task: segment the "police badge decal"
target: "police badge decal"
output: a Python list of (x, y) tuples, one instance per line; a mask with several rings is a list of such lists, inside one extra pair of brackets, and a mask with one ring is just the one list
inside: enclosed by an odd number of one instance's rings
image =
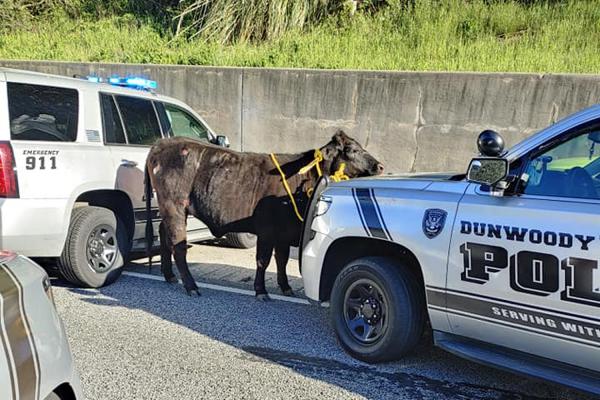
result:
[(443, 210), (439, 209), (427, 209), (424, 214), (422, 225), (423, 232), (427, 238), (431, 239), (437, 236), (443, 230), (447, 214), (447, 212)]

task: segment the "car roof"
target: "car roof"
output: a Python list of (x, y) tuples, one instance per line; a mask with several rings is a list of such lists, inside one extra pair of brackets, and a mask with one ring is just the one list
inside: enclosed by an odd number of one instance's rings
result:
[(180, 105), (186, 104), (176, 99), (149, 91), (117, 86), (106, 83), (99, 83), (88, 81), (85, 77), (79, 78), (37, 72), (26, 70), (22, 70), (0, 67), (0, 80), (2, 80), (2, 74), (9, 81), (15, 80), (22, 81), (29, 81), (33, 84), (51, 85), (56, 86), (73, 88), (79, 90), (87, 90), (112, 93), (164, 101)]

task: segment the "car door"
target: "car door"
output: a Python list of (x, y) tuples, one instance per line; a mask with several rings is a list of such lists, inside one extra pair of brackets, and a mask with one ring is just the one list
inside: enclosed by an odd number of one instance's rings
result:
[[(100, 94), (105, 144), (110, 150), (115, 168), (115, 188), (124, 192), (130, 197), (133, 206), (135, 222), (134, 247), (138, 244), (135, 240), (142, 239), (145, 235), (145, 226), (146, 218), (144, 188), (144, 168), (147, 155), (152, 144), (158, 139), (162, 137), (161, 129), (153, 102), (144, 98), (104, 93)], [(157, 223), (157, 203), (153, 198), (152, 207), (153, 218)]]
[(452, 330), (456, 334), (495, 344), (589, 369), (600, 370), (600, 272), (598, 265), (600, 254), (600, 158), (600, 147), (595, 148), (600, 121), (594, 121), (563, 133), (511, 164), (511, 170), (522, 178), (514, 193), (497, 197), (480, 185), (472, 184), (459, 204), (451, 242), (447, 287), (443, 290)]

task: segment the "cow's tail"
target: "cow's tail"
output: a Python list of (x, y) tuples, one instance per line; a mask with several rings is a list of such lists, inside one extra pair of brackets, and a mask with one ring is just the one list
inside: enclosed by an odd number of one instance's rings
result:
[(153, 259), (152, 255), (152, 251), (154, 242), (154, 230), (151, 215), (151, 203), (153, 195), (152, 181), (151, 183), (147, 162), (145, 168), (145, 177), (144, 181), (145, 189), (145, 200), (146, 222), (145, 230), (146, 252), (149, 262), (149, 268), (152, 268)]

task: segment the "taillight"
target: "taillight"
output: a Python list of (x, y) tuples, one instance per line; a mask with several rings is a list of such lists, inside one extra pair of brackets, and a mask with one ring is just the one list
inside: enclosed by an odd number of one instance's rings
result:
[(7, 197), (14, 198), (18, 197), (18, 191), (14, 157), (10, 143), (6, 142), (0, 142), (0, 197)]
[(6, 262), (10, 261), (16, 257), (16, 255), (14, 252), (6, 250), (0, 250), (0, 262)]

